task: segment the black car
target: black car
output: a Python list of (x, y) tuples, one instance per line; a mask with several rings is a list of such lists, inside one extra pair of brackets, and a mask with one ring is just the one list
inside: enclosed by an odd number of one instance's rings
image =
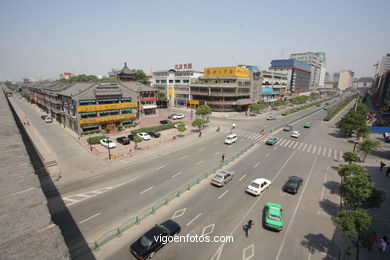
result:
[(159, 132), (155, 131), (149, 131), (151, 132), (147, 132), (150, 136), (155, 138), (159, 138), (161, 135)]
[(130, 144), (130, 141), (128, 137), (122, 136), (124, 137), (120, 137), (116, 138), (116, 141), (121, 144), (124, 145), (126, 145)]
[(134, 140), (135, 135), (131, 134), (129, 136), (128, 134), (128, 139), (132, 141)]
[[(156, 251), (162, 248), (165, 244), (167, 237), (176, 235), (180, 232), (181, 228), (179, 224), (172, 220), (168, 220), (158, 225), (157, 225), (148, 231), (146, 233), (130, 246), (130, 250), (131, 254), (135, 256), (138, 259), (148, 259), (153, 257)], [(159, 241), (157, 237), (160, 237), (164, 239)]]
[(47, 119), (45, 118), (49, 116), (47, 115), (42, 115), (41, 118), (43, 120)]
[(172, 122), (169, 120), (162, 120), (161, 119), (160, 124), (167, 124)]
[(288, 180), (283, 187), (283, 190), (290, 193), (295, 194), (298, 192), (299, 188), (302, 184), (303, 183), (303, 179), (300, 177), (294, 176), (290, 176)]

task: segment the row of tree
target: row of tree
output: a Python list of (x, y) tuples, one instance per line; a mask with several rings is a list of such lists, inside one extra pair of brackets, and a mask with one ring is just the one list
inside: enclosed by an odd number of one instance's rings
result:
[(366, 105), (362, 103), (359, 103), (345, 115), (342, 118), (336, 125), (340, 130), (342, 132), (350, 136), (354, 133), (358, 138), (363, 137), (363, 138), (367, 137), (370, 131), (366, 123), (367, 113), (367, 109)]
[[(99, 79), (97, 76), (93, 75), (80, 74), (80, 75), (73, 76), (68, 79), (59, 79), (58, 81), (67, 83), (80, 82), (113, 82), (117, 81), (117, 77), (109, 78), (103, 78)], [(143, 70), (137, 69), (135, 69), (131, 70), (135, 72), (134, 79), (134, 80), (143, 84), (147, 84), (147, 79), (146, 75)]]

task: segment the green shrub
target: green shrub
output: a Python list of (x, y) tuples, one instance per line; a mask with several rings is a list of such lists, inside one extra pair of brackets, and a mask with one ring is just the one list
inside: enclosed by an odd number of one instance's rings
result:
[(143, 128), (141, 128), (134, 130), (131, 131), (132, 134), (135, 134), (143, 132), (156, 131), (161, 131), (173, 128), (175, 124), (185, 124), (185, 123), (181, 121), (176, 121), (178, 122), (173, 122), (166, 124), (155, 126)]
[(87, 140), (88, 144), (94, 145), (95, 144), (99, 144), (101, 139), (105, 139), (108, 138), (104, 135), (99, 136), (89, 137)]
[(323, 119), (325, 121), (329, 121), (334, 117), (348, 105), (355, 97), (353, 96), (348, 98), (342, 103), (338, 104), (336, 108)]
[(102, 132), (99, 130), (91, 130), (93, 131), (88, 131), (81, 133), (81, 136), (88, 135)]

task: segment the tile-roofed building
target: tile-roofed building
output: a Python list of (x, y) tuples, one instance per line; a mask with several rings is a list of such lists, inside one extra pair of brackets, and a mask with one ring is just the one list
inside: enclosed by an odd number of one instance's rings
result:
[(111, 72), (109, 74), (110, 77), (115, 77), (120, 81), (134, 81), (134, 79), (136, 72), (131, 70), (127, 67), (127, 63), (125, 61), (124, 66), (121, 70), (117, 71), (114, 70)]

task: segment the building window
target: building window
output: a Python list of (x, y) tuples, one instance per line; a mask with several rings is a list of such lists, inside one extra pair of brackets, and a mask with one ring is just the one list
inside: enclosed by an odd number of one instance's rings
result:
[(161, 80), (161, 83), (167, 83), (167, 81), (165, 80)]
[(181, 80), (179, 79), (174, 81), (176, 82), (174, 83), (181, 83)]
[(184, 79), (183, 82), (184, 83), (189, 83), (189, 80)]
[(173, 80), (169, 80), (169, 83), (173, 83)]
[(156, 83), (160, 83), (160, 80), (156, 80)]

